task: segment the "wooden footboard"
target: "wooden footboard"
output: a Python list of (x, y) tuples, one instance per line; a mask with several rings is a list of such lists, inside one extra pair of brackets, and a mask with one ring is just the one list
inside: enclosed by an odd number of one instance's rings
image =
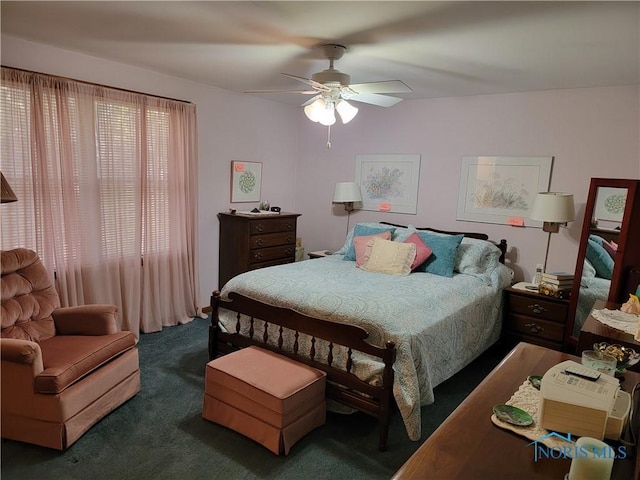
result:
[[(288, 309), (267, 305), (233, 292), (229, 293), (229, 301), (221, 299), (220, 292), (214, 291), (211, 297), (211, 324), (209, 334), (209, 358), (213, 359), (220, 355), (251, 345), (260, 346), (326, 372), (327, 376), (327, 397), (348, 406), (377, 418), (380, 424), (379, 449), (385, 451), (393, 402), (392, 390), (394, 377), (392, 366), (395, 360), (396, 350), (393, 342), (387, 342), (384, 348), (367, 343), (368, 332), (361, 327), (333, 322), (307, 316)], [(365, 354), (381, 362), (383, 368), (381, 385), (373, 385), (361, 380), (353, 373), (358, 353)], [(235, 331), (224, 331), (219, 322), (219, 308), (236, 312)], [(241, 334), (241, 314), (249, 317), (249, 331)], [(321, 352), (316, 347), (317, 341), (325, 341), (328, 347)], [(339, 350), (346, 355), (343, 362), (333, 361)], [(310, 336), (310, 341), (305, 343), (298, 341), (301, 334)], [(256, 335), (253, 326), (260, 323), (261, 334)]]

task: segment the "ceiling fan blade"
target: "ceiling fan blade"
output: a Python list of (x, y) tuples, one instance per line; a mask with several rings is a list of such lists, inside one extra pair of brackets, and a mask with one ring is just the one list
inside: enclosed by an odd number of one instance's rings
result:
[(377, 94), (375, 93), (364, 93), (351, 96), (348, 100), (353, 101), (361, 102), (383, 107), (389, 107), (398, 103), (403, 100), (400, 98)]
[(307, 95), (311, 94), (315, 94), (319, 93), (315, 90), (247, 90), (249, 91), (244, 91), (244, 93), (252, 93), (250, 94), (257, 93), (286, 93), (303, 94)]
[(300, 81), (309, 85), (315, 88), (320, 91), (328, 91), (331, 89), (320, 83), (310, 79), (289, 74), (283, 73), (281, 74), (285, 76), (299, 81)]
[[(309, 105), (319, 98), (323, 97), (321, 96), (323, 95), (316, 95), (308, 100), (302, 104), (300, 105), (303, 107)], [(317, 93), (316, 91), (315, 93)]]
[(360, 94), (379, 93), (379, 94), (394, 93), (409, 93), (413, 90), (400, 80), (391, 80), (389, 81), (372, 82), (357, 84), (353, 84), (348, 87)]

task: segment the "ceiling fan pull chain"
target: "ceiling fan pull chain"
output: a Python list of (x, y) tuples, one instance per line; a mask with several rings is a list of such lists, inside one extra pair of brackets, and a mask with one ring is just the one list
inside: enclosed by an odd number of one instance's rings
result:
[(331, 147), (331, 141), (330, 143), (331, 135), (331, 127), (329, 124), (328, 129), (327, 147), (327, 149), (330, 149)]

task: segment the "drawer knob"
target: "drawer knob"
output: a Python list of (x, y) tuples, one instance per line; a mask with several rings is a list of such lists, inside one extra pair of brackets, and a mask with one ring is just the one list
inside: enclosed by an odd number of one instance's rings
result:
[(256, 231), (261, 232), (265, 231), (264, 230), (264, 225), (262, 224), (257, 224), (256, 227)]
[(262, 245), (263, 247), (264, 242), (265, 241), (261, 238), (256, 241), (256, 245), (261, 247)]
[(544, 328), (534, 323), (528, 323), (524, 325), (527, 328), (533, 333), (537, 334), (544, 330)]
[(261, 260), (262, 258), (262, 254), (260, 253), (255, 253), (254, 255), (254, 259), (257, 260)]
[(293, 249), (289, 248), (288, 247), (285, 251), (285, 254), (290, 255), (294, 254), (294, 253)]
[(537, 304), (532, 304), (534, 305), (528, 305), (528, 307), (533, 313), (538, 314), (542, 314), (546, 312), (548, 310), (543, 307)]
[(295, 226), (291, 223), (288, 223), (286, 226), (287, 230), (292, 230), (294, 227)]
[(291, 237), (287, 237), (286, 239), (287, 243), (290, 243), (294, 241), (295, 240)]

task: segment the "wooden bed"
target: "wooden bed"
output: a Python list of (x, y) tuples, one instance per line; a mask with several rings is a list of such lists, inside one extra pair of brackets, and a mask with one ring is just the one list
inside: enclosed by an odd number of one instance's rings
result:
[[(394, 404), (393, 392), (394, 376), (393, 364), (396, 358), (396, 345), (389, 341), (380, 346), (367, 342), (370, 332), (359, 326), (327, 320), (298, 312), (293, 309), (274, 306), (249, 298), (234, 291), (229, 292), (224, 300), (218, 290), (211, 295), (211, 323), (209, 335), (209, 355), (210, 359), (250, 345), (260, 346), (324, 371), (327, 375), (327, 397), (349, 407), (377, 418), (380, 424), (379, 449), (383, 452), (386, 448), (390, 417)], [(356, 366), (364, 358), (369, 362), (378, 362), (382, 373), (376, 382), (363, 381), (355, 374)], [(235, 326), (224, 328), (220, 320), (220, 309), (234, 312)], [(487, 240), (488, 236), (482, 233), (450, 232), (426, 228), (422, 229), (445, 234), (462, 234), (469, 238)], [(504, 263), (507, 241), (502, 239), (498, 245), (501, 253), (500, 262)], [(253, 328), (260, 321), (261, 329)], [(321, 260), (310, 260), (307, 262), (316, 262)], [(247, 316), (250, 320), (247, 329)], [(241, 323), (243, 317), (246, 323)]]

